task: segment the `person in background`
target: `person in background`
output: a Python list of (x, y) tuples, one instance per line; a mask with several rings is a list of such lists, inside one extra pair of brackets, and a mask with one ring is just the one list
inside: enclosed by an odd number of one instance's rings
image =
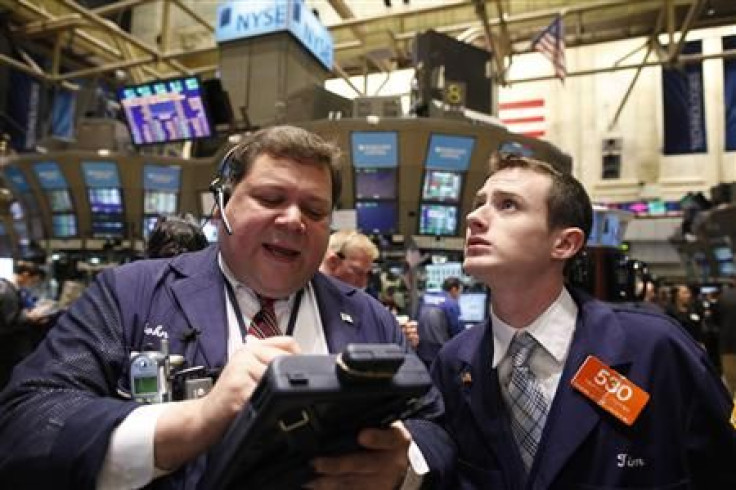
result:
[(327, 250), (320, 267), (320, 272), (342, 281), (359, 289), (365, 289), (369, 282), (373, 267), (373, 263), (379, 256), (379, 250), (368, 236), (353, 230), (340, 230), (331, 234)]
[(691, 289), (688, 285), (682, 284), (672, 287), (671, 302), (665, 312), (677, 321), (692, 337), (698, 343), (703, 344), (704, 338), (702, 314), (697, 309), (693, 298), (693, 294)]
[(417, 354), (425, 363), (429, 367), (439, 351), (445, 342), (459, 333), (463, 330), (460, 320), (460, 310), (458, 301), (463, 287), (458, 277), (446, 277), (442, 285), (442, 292), (439, 297), (432, 295), (432, 302), (424, 302), (420, 307), (418, 321), (418, 334), (419, 342), (416, 348)]
[(150, 259), (173, 257), (182, 253), (204, 249), (209, 245), (206, 237), (200, 226), (190, 213), (183, 216), (171, 215), (163, 215), (158, 218), (146, 242), (145, 257)]
[[(0, 480), (5, 488), (21, 489), (148, 488), (197, 488), (207, 465), (207, 452), (221, 439), (250, 398), (269, 362), (278, 355), (339, 353), (350, 343), (394, 343), (409, 350), (394, 317), (371, 296), (317, 272), (328, 245), (331, 215), (340, 195), (341, 180), (337, 148), (311, 132), (291, 126), (275, 126), (250, 134), (225, 157), (212, 188), (221, 204), (214, 214), (219, 226), (217, 246), (163, 260), (142, 260), (102, 271), (62, 317), (36, 351), (18, 366), (0, 400)], [(309, 482), (309, 488), (393, 489), (403, 481), (413, 432), (432, 429), (409, 421), (378, 429), (364, 429), (357, 437), (363, 452), (312, 460), (315, 479)], [(161, 348), (166, 338), (170, 354), (182, 354), (188, 367), (202, 366), (207, 370), (221, 370), (213, 388), (200, 398), (144, 405), (132, 399), (137, 385), (131, 386), (130, 352)], [(441, 409), (437, 400), (427, 399), (427, 417)]]
[(34, 263), (25, 261), (17, 261), (14, 267), (12, 280), (0, 279), (0, 389), (4, 388), (9, 380), (14, 366), (29, 354), (34, 349), (35, 339), (45, 333), (44, 325), (48, 322), (48, 316), (45, 312), (25, 306), (22, 291), (27, 290), (43, 280), (45, 273), (40, 266)]
[(493, 160), (490, 175), (476, 196), (473, 210), (467, 217), (464, 270), (491, 288), (490, 319), (450, 339), (436, 357), (431, 374), (446, 403), (442, 424), (455, 444), (443, 446), (447, 453), (418, 436), (414, 439), (429, 465), (429, 477), (438, 489), (522, 489), (566, 490), (577, 488), (697, 489), (702, 490), (736, 488), (736, 430), (729, 420), (735, 406), (702, 348), (669, 317), (637, 308), (604, 303), (565, 284), (563, 270), (585, 245), (592, 223), (592, 205), (580, 181), (542, 161), (510, 155)]
[(719, 299), (720, 313), (719, 347), (720, 351), (723, 377), (728, 387), (732, 394), (736, 395), (736, 288), (732, 282), (724, 285)]

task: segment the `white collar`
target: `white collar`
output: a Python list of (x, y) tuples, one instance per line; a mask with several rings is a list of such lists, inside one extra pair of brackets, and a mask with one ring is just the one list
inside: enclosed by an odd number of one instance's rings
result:
[(513, 336), (517, 331), (526, 331), (533, 336), (542, 347), (559, 363), (563, 362), (567, 354), (572, 337), (575, 330), (578, 308), (567, 289), (563, 287), (559, 296), (547, 309), (530, 324), (522, 328), (515, 328), (504, 322), (496, 316), (491, 305), (490, 312), (494, 345), (492, 367), (496, 368), (506, 354)]

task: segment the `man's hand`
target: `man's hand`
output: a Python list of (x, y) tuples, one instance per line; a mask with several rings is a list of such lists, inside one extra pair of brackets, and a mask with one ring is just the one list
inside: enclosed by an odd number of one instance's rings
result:
[(292, 337), (280, 336), (261, 340), (248, 338), (248, 342), (237, 350), (231, 357), (211, 391), (203, 398), (173, 403), (159, 418), (156, 425), (154, 444), (155, 466), (160, 469), (171, 470), (199, 455), (220, 439), (232, 421), (248, 401), (271, 360), (278, 356), (296, 354), (300, 352), (299, 346)]
[(349, 489), (354, 490), (392, 490), (398, 488), (402, 483), (408, 467), (408, 450), (412, 437), (401, 422), (395, 422), (389, 429), (364, 429), (359, 433), (358, 442), (366, 450), (337, 457), (320, 457), (313, 460), (312, 465), (318, 477), (305, 486), (313, 490)]

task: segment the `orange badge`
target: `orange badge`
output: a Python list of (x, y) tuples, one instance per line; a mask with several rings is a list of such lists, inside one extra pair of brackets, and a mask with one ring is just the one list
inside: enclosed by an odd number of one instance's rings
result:
[(589, 355), (571, 381), (572, 386), (601, 407), (619, 419), (627, 425), (632, 425), (649, 399), (650, 395), (613, 369), (604, 364), (596, 357)]

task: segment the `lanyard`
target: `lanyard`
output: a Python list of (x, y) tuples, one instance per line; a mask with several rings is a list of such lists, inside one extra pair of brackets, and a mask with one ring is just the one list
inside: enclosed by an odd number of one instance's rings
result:
[[(227, 293), (228, 299), (234, 311), (242, 337), (243, 342), (245, 342), (247, 334), (247, 328), (244, 321), (243, 315), (236, 297), (235, 293), (231, 284), (227, 277), (224, 277), (224, 280)], [(295, 328), (295, 325), (300, 305), (304, 290), (300, 289), (296, 295), (287, 327), (286, 335), (292, 336)]]

